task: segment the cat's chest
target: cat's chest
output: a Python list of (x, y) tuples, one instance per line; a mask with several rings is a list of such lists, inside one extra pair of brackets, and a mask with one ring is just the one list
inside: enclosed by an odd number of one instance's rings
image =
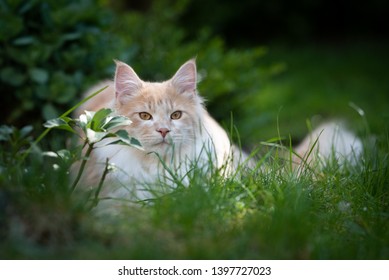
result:
[(103, 163), (108, 157), (109, 163), (112, 167), (112, 171), (109, 176), (123, 183), (153, 183), (164, 178), (164, 177), (168, 175), (167, 168), (177, 172), (185, 166), (179, 163), (183, 161), (176, 158), (177, 151), (173, 154), (169, 153), (163, 157), (154, 153), (147, 153), (134, 148), (121, 145), (110, 145), (97, 149), (96, 154), (97, 161)]

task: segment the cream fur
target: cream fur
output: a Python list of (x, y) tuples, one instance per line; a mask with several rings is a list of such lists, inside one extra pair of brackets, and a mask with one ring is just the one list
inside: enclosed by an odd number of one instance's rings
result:
[(311, 165), (316, 164), (323, 165), (329, 158), (333, 157), (341, 164), (346, 162), (348, 163), (355, 164), (362, 154), (363, 149), (363, 145), (360, 139), (355, 134), (348, 130), (342, 122), (338, 121), (335, 121), (322, 124), (313, 130), (295, 149), (295, 151), (300, 157), (296, 162), (300, 162), (301, 158), (307, 163)]

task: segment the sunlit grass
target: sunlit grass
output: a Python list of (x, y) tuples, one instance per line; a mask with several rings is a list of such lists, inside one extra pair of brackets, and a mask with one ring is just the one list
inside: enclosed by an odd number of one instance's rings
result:
[(88, 195), (80, 191), (69, 193), (70, 182), (66, 164), (62, 166), (55, 159), (45, 160), (37, 153), (31, 155), (28, 160), (17, 168), (10, 168), (8, 174), (1, 177), (1, 232), (2, 240), (1, 258), (77, 258), (110, 259), (123, 258), (146, 259), (262, 259), (385, 259), (389, 256), (388, 247), (388, 190), (389, 170), (387, 158), (389, 154), (387, 137), (379, 140), (377, 148), (368, 148), (363, 159), (356, 165), (345, 165), (341, 167), (335, 162), (330, 162), (318, 173), (307, 172), (298, 177), (292, 174), (284, 162), (280, 162), (275, 149), (263, 162), (266, 167), (253, 172), (248, 172), (237, 178), (226, 178), (211, 169), (211, 176), (199, 170), (193, 174), (187, 187), (180, 187), (161, 197), (138, 205), (131, 203), (116, 216), (96, 217), (87, 205)]
[(255, 143), (260, 139), (265, 140), (276, 136), (277, 118), (281, 132), (286, 136), (290, 133), (294, 141), (300, 140), (306, 135), (307, 131), (305, 124), (306, 119), (319, 122), (325, 120), (336, 118), (346, 119), (355, 130), (360, 130), (359, 115), (350, 103), (356, 105), (364, 110), (372, 133), (379, 133), (389, 128), (389, 116), (388, 112), (389, 104), (389, 84), (385, 82), (388, 71), (388, 58), (385, 54), (386, 44), (354, 42), (337, 44), (309, 44), (302, 46), (274, 46), (269, 48), (269, 52), (263, 59), (264, 63), (270, 64), (278, 61), (284, 65), (284, 69), (270, 79), (263, 82), (256, 95), (250, 97), (250, 101), (246, 104), (243, 113), (244, 117), (236, 118), (235, 123), (238, 127), (241, 135), (248, 144)]

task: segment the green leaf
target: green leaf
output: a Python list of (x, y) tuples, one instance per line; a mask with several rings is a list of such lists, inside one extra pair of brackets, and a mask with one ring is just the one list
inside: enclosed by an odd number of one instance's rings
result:
[(61, 38), (63, 41), (70, 41), (78, 39), (82, 36), (82, 34), (78, 32), (74, 32), (72, 33), (68, 33), (63, 35)]
[(33, 126), (29, 125), (28, 126), (24, 126), (24, 127), (20, 129), (20, 134), (22, 138), (26, 137), (29, 133), (30, 134), (33, 129)]
[(57, 92), (56, 96), (55, 101), (56, 102), (60, 104), (65, 104), (73, 100), (77, 93), (77, 91), (76, 87), (72, 86), (67, 86), (65, 87), (67, 88), (60, 92)]
[(42, 152), (42, 155), (45, 156), (54, 158), (58, 158), (58, 154), (52, 151), (45, 151), (47, 152)]
[(86, 114), (81, 114), (79, 117), (79, 124), (83, 131), (85, 132), (86, 130), (87, 122), (88, 122)]
[(1, 125), (0, 128), (0, 141), (9, 141), (14, 130), (14, 128), (6, 125)]
[(18, 17), (16, 16), (12, 13), (2, 13), (1, 18), (2, 16), (0, 23), (0, 40), (2, 41), (9, 40), (15, 36), (19, 35), (23, 30), (24, 25), (23, 22), (23, 18)]
[(141, 144), (138, 140), (134, 138), (129, 136), (128, 132), (125, 130), (120, 130), (116, 132), (116, 136), (124, 143), (120, 143), (120, 142), (117, 144), (124, 144), (132, 146), (137, 148), (141, 148)]
[(37, 41), (36, 40), (33, 36), (26, 36), (18, 38), (13, 41), (13, 44), (17, 46), (23, 46), (32, 44)]
[(38, 68), (31, 68), (29, 72), (31, 79), (35, 82), (39, 84), (43, 84), (47, 83), (49, 76), (48, 72), (44, 69)]
[(101, 127), (103, 128), (107, 130), (108, 130), (121, 126), (127, 126), (131, 124), (132, 122), (130, 119), (124, 116), (114, 116), (113, 118), (107, 119), (108, 121)]
[(102, 108), (104, 109), (101, 109), (95, 113), (91, 121), (91, 123), (90, 127), (92, 130), (99, 131), (103, 129), (103, 126), (105, 123), (106, 118), (112, 113), (112, 109), (106, 108)]
[(63, 150), (59, 150), (57, 153), (60, 158), (66, 161), (70, 160), (72, 157), (71, 153), (70, 151), (66, 149), (61, 149)]
[(26, 75), (20, 72), (15, 68), (9, 67), (7, 67), (0, 70), (0, 78), (4, 83), (9, 84), (13, 86), (22, 86), (25, 82), (27, 77), (26, 76)]
[(42, 111), (44, 118), (48, 120), (54, 118), (59, 115), (58, 111), (51, 103), (47, 103), (43, 106)]
[(66, 118), (56, 118), (47, 121), (44, 123), (44, 127), (48, 128), (52, 128), (64, 130), (74, 133), (76, 133), (76, 131), (69, 125), (69, 121), (67, 121), (68, 119), (72, 120), (70, 118), (64, 119)]
[(89, 143), (91, 144), (96, 143), (104, 139), (110, 133), (106, 132), (98, 132), (93, 130), (89, 128), (87, 128), (86, 131), (86, 135)]
[(47, 151), (41, 153), (43, 154), (41, 155), (54, 158), (59, 158), (65, 161), (72, 159), (71, 158), (71, 152), (68, 150), (64, 149), (56, 152), (51, 151)]
[(44, 127), (49, 128), (54, 128), (58, 127), (62, 125), (67, 125), (66, 121), (62, 120), (64, 119), (58, 118), (54, 118), (56, 119), (51, 119), (47, 121), (43, 124)]
[(95, 113), (96, 112), (90, 111), (85, 110), (84, 113), (79, 116), (79, 124), (80, 126), (84, 131), (86, 134), (86, 128), (89, 127), (90, 127), (90, 122), (93, 117)]
[(135, 147), (139, 149), (142, 149), (143, 150), (142, 146), (140, 142), (140, 141), (135, 138), (131, 137), (130, 144)]
[(85, 110), (85, 114), (87, 119), (87, 122), (90, 122), (92, 119), (94, 117), (95, 113), (94, 111), (89, 111)]

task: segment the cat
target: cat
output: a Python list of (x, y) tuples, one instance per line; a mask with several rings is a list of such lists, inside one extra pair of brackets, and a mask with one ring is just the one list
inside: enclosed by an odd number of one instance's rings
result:
[(116, 70), (113, 82), (107, 81), (98, 84), (86, 93), (86, 96), (109, 84), (109, 87), (77, 109), (76, 115), (80, 115), (84, 110), (95, 111), (104, 108), (112, 108), (116, 114), (128, 117), (132, 122), (126, 129), (130, 135), (140, 142), (142, 149), (138, 149), (121, 145), (114, 145), (98, 147), (94, 149), (87, 165), (86, 176), (81, 184), (93, 186), (100, 180), (106, 158), (117, 168), (108, 175), (105, 191), (102, 193), (111, 197), (145, 199), (152, 197), (147, 187), (161, 180), (174, 184), (171, 172), (178, 178), (183, 178), (184, 184), (187, 179), (185, 175), (192, 169), (194, 162), (197, 168), (204, 169), (215, 168), (221, 170), (226, 175), (247, 159), (247, 155), (232, 144), (225, 130), (209, 115), (204, 106), (204, 101), (197, 91), (197, 75), (195, 59), (192, 59), (183, 64), (170, 80), (158, 83), (142, 81), (130, 66), (120, 61), (116, 61)]
[[(120, 199), (126, 198), (147, 199), (159, 194), (146, 188), (161, 180), (171, 185), (177, 184), (177, 178), (181, 178), (183, 185), (187, 184), (187, 175), (193, 168), (193, 163), (205, 172), (211, 168), (221, 169), (224, 176), (228, 176), (235, 172), (238, 166), (244, 165), (249, 169), (255, 167), (256, 163), (247, 154), (231, 143), (227, 133), (210, 115), (205, 108), (203, 99), (197, 91), (197, 73), (195, 60), (191, 59), (183, 64), (169, 80), (162, 82), (148, 82), (141, 80), (133, 69), (123, 62), (116, 61), (116, 68), (114, 80), (101, 82), (86, 93), (87, 96), (107, 85), (109, 87), (77, 109), (77, 116), (86, 110), (95, 111), (104, 108), (112, 108), (116, 114), (128, 117), (132, 122), (126, 129), (130, 135), (140, 141), (142, 149), (138, 149), (121, 145), (113, 145), (98, 147), (94, 149), (87, 165), (87, 170), (83, 185), (96, 186), (105, 167), (104, 162), (108, 158), (110, 163), (114, 165), (116, 170), (108, 174), (102, 195)], [(354, 154), (359, 154), (362, 145), (355, 135), (334, 123), (328, 123), (312, 132), (296, 149), (296, 153), (293, 157), (293, 162), (297, 166), (307, 162), (309, 151), (309, 163), (314, 161), (313, 155), (321, 154), (327, 157), (335, 150), (342, 158), (347, 158)]]

